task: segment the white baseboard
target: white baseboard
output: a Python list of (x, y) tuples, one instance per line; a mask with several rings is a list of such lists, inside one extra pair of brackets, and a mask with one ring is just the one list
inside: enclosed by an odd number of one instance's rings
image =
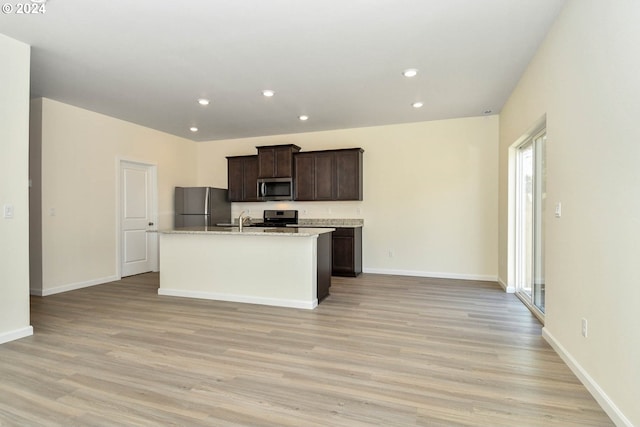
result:
[(308, 301), (281, 299), (258, 297), (251, 297), (243, 295), (223, 294), (199, 291), (190, 291), (158, 288), (158, 295), (191, 298), (247, 303), (265, 305), (293, 308), (308, 309), (314, 309), (318, 304), (318, 300)]
[(16, 330), (0, 333), (0, 344), (6, 343), (12, 341), (33, 335), (33, 326), (26, 326), (28, 327), (21, 328)]
[(626, 418), (622, 412), (588, 373), (566, 350), (545, 327), (542, 330), (542, 336), (562, 359), (587, 389), (598, 403), (612, 420), (616, 426), (633, 427), (631, 421)]
[(508, 293), (515, 293), (515, 287), (511, 286), (509, 286), (500, 278), (499, 277), (497, 281), (507, 294)]
[(43, 290), (39, 289), (30, 289), (30, 294), (37, 296), (47, 296), (93, 286), (111, 282), (116, 281), (121, 278), (115, 275), (82, 282), (78, 282), (66, 285), (59, 286), (52, 288)]
[(425, 277), (436, 278), (455, 279), (466, 280), (489, 281), (497, 282), (497, 276), (481, 275), (458, 274), (454, 273), (430, 272), (415, 270), (378, 269), (376, 269), (364, 268), (362, 272), (366, 273), (377, 274), (406, 276)]

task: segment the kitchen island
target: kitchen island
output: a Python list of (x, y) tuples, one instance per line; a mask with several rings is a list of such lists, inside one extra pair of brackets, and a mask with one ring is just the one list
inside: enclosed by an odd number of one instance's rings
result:
[(182, 229), (160, 231), (160, 282), (159, 295), (209, 299), (309, 309), (315, 308), (321, 300), (328, 295), (331, 278), (331, 233), (334, 228), (273, 228), (249, 227), (240, 231), (238, 227), (191, 227)]

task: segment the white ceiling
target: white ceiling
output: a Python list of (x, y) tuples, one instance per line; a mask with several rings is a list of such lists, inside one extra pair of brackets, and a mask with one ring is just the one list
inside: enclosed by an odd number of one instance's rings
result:
[[(50, 98), (197, 141), (291, 133), (463, 117), (480, 116), (487, 110), (498, 113), (563, 5), (563, 0), (192, 0), (183, 2), (164, 0), (48, 0), (45, 14), (0, 14), (0, 33), (32, 45), (32, 96)], [(409, 80), (400, 74), (407, 68), (418, 68), (418, 76)], [(260, 92), (264, 89), (275, 89), (275, 97), (265, 99)], [(196, 102), (199, 97), (211, 98), (211, 104), (203, 108)], [(424, 101), (424, 107), (415, 110), (411, 105), (414, 101)], [(302, 113), (311, 117), (306, 123), (296, 119)], [(190, 125), (200, 128), (196, 134), (189, 131)]]

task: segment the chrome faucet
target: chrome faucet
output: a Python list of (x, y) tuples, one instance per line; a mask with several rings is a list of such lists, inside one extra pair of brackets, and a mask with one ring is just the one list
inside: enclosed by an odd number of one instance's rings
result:
[(239, 231), (242, 232), (243, 228), (244, 222), (247, 217), (243, 217), (245, 211), (242, 211), (239, 215), (238, 219), (238, 223)]

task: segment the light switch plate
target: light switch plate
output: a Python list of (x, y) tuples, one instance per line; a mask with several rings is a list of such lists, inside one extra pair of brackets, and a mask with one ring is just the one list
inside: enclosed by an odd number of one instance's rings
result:
[(555, 207), (555, 216), (556, 218), (560, 218), (562, 214), (562, 207), (560, 202), (558, 202)]
[(5, 204), (3, 208), (3, 215), (5, 219), (12, 219), (14, 216), (14, 206), (10, 204)]

